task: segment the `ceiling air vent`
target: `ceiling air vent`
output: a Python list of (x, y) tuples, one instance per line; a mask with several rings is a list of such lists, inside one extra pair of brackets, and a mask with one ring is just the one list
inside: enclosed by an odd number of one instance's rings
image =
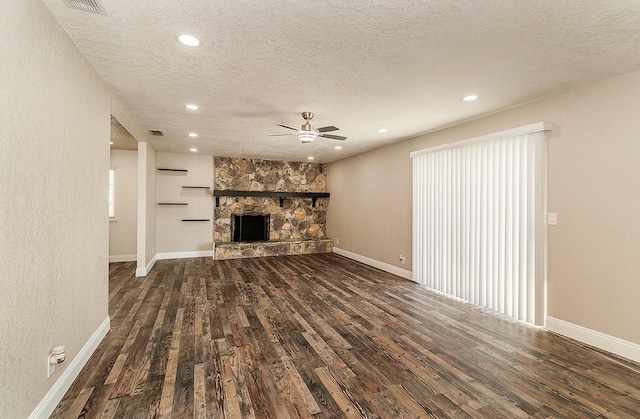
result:
[(63, 0), (67, 7), (83, 11), (97, 14), (106, 15), (103, 6), (99, 0)]
[(160, 130), (149, 129), (148, 131), (151, 135), (156, 136), (164, 136), (164, 133)]

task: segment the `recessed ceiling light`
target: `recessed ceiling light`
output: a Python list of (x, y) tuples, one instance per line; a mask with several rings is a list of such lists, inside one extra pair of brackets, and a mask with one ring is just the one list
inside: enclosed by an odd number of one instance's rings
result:
[(200, 107), (194, 104), (186, 104), (185, 107), (190, 110), (198, 110), (199, 108)]
[(314, 157), (313, 156), (309, 156), (308, 159), (309, 160), (314, 160)]
[(463, 96), (463, 101), (469, 102), (472, 101), (474, 101), (479, 98), (478, 97), (477, 95), (468, 95), (464, 97)]
[(181, 33), (177, 35), (177, 37), (178, 41), (184, 45), (191, 47), (196, 47), (200, 45), (201, 41), (195, 36), (191, 34), (185, 33)]
[(187, 136), (192, 137), (197, 137), (198, 135), (197, 133), (191, 132), (187, 134), (189, 135)]
[(111, 145), (115, 144), (111, 141), (110, 140), (110, 145)]
[(196, 152), (199, 150), (196, 148), (190, 148), (190, 151), (192, 152)]
[(344, 147), (340, 146), (335, 146), (336, 151), (337, 150), (340, 150)]
[(389, 130), (385, 128), (381, 128), (377, 131), (380, 133), (385, 133)]

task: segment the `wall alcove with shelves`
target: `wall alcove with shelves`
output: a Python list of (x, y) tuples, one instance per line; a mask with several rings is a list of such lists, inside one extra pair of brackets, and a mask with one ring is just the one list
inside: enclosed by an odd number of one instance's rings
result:
[(213, 170), (213, 160), (211, 156), (181, 154), (158, 152), (156, 176), (157, 196), (157, 247), (159, 253), (180, 253), (185, 254), (196, 252), (212, 251), (212, 227), (213, 201), (211, 189)]

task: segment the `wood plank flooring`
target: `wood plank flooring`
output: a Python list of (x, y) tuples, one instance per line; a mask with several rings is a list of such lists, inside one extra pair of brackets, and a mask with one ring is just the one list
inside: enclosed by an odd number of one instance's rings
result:
[(206, 258), (158, 261), (148, 276), (136, 279), (134, 263), (111, 264), (109, 302), (111, 329), (54, 412), (52, 418), (391, 418), (477, 418), (640, 417), (640, 365), (536, 328), (517, 323), (472, 306), (429, 293), (418, 285), (334, 254), (317, 254), (216, 261)]

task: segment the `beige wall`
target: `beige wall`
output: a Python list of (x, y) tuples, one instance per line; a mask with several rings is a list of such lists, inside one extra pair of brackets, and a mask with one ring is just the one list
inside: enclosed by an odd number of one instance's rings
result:
[[(187, 202), (189, 206), (157, 206), (157, 253), (185, 252), (198, 251), (212, 251), (212, 221), (206, 222), (182, 222), (182, 218), (212, 219), (213, 211), (213, 200), (211, 191), (213, 179), (213, 157), (191, 154), (180, 154), (159, 152), (157, 158), (157, 168), (187, 169), (187, 174), (179, 172), (156, 172), (157, 190), (157, 202)], [(199, 186), (205, 186), (210, 189), (183, 189), (182, 185)]]
[(148, 269), (152, 266), (156, 252), (156, 169), (157, 153), (154, 147), (150, 143), (144, 142), (138, 142), (138, 198), (137, 203), (138, 207), (137, 234), (137, 263), (136, 276), (145, 276)]
[[(334, 239), (335, 247), (406, 269), (411, 270), (411, 163), (404, 149), (392, 149), (385, 147), (328, 165), (328, 190), (331, 194), (327, 215), (327, 236)], [(399, 258), (400, 254), (405, 255), (405, 264), (401, 264)]]
[(148, 265), (157, 252), (156, 247), (157, 239), (156, 232), (157, 214), (156, 199), (157, 193), (156, 174), (157, 150), (149, 143), (147, 147), (146, 172), (146, 249), (145, 260)]
[(125, 150), (111, 150), (110, 157), (110, 167), (115, 169), (115, 204), (116, 220), (109, 223), (109, 253), (110, 257), (131, 255), (135, 255), (131, 260), (136, 260), (135, 256), (137, 247), (136, 241), (137, 233), (137, 151)]
[(411, 139), (364, 154), (329, 164), (328, 183), (331, 196), (328, 214), (328, 235), (340, 239), (340, 248), (387, 263), (411, 269), (411, 260), (404, 266), (398, 263), (399, 253), (410, 255), (411, 241), (411, 165), (409, 152), (445, 143), (461, 140), (545, 120), (555, 123), (548, 145), (548, 210), (558, 213), (559, 224), (548, 228), (548, 315), (593, 330), (640, 344), (640, 256), (640, 116), (640, 72), (636, 72), (436, 132)]
[[(43, 4), (36, 0), (3, 0), (0, 4), (0, 163), (0, 328), (0, 418), (23, 418), (28, 416), (69, 365), (82, 347), (107, 317), (108, 276), (108, 186), (110, 119), (109, 99), (106, 86), (74, 46)], [(51, 349), (58, 345), (66, 345), (67, 361), (59, 367), (51, 378), (47, 378), (46, 359)]]

